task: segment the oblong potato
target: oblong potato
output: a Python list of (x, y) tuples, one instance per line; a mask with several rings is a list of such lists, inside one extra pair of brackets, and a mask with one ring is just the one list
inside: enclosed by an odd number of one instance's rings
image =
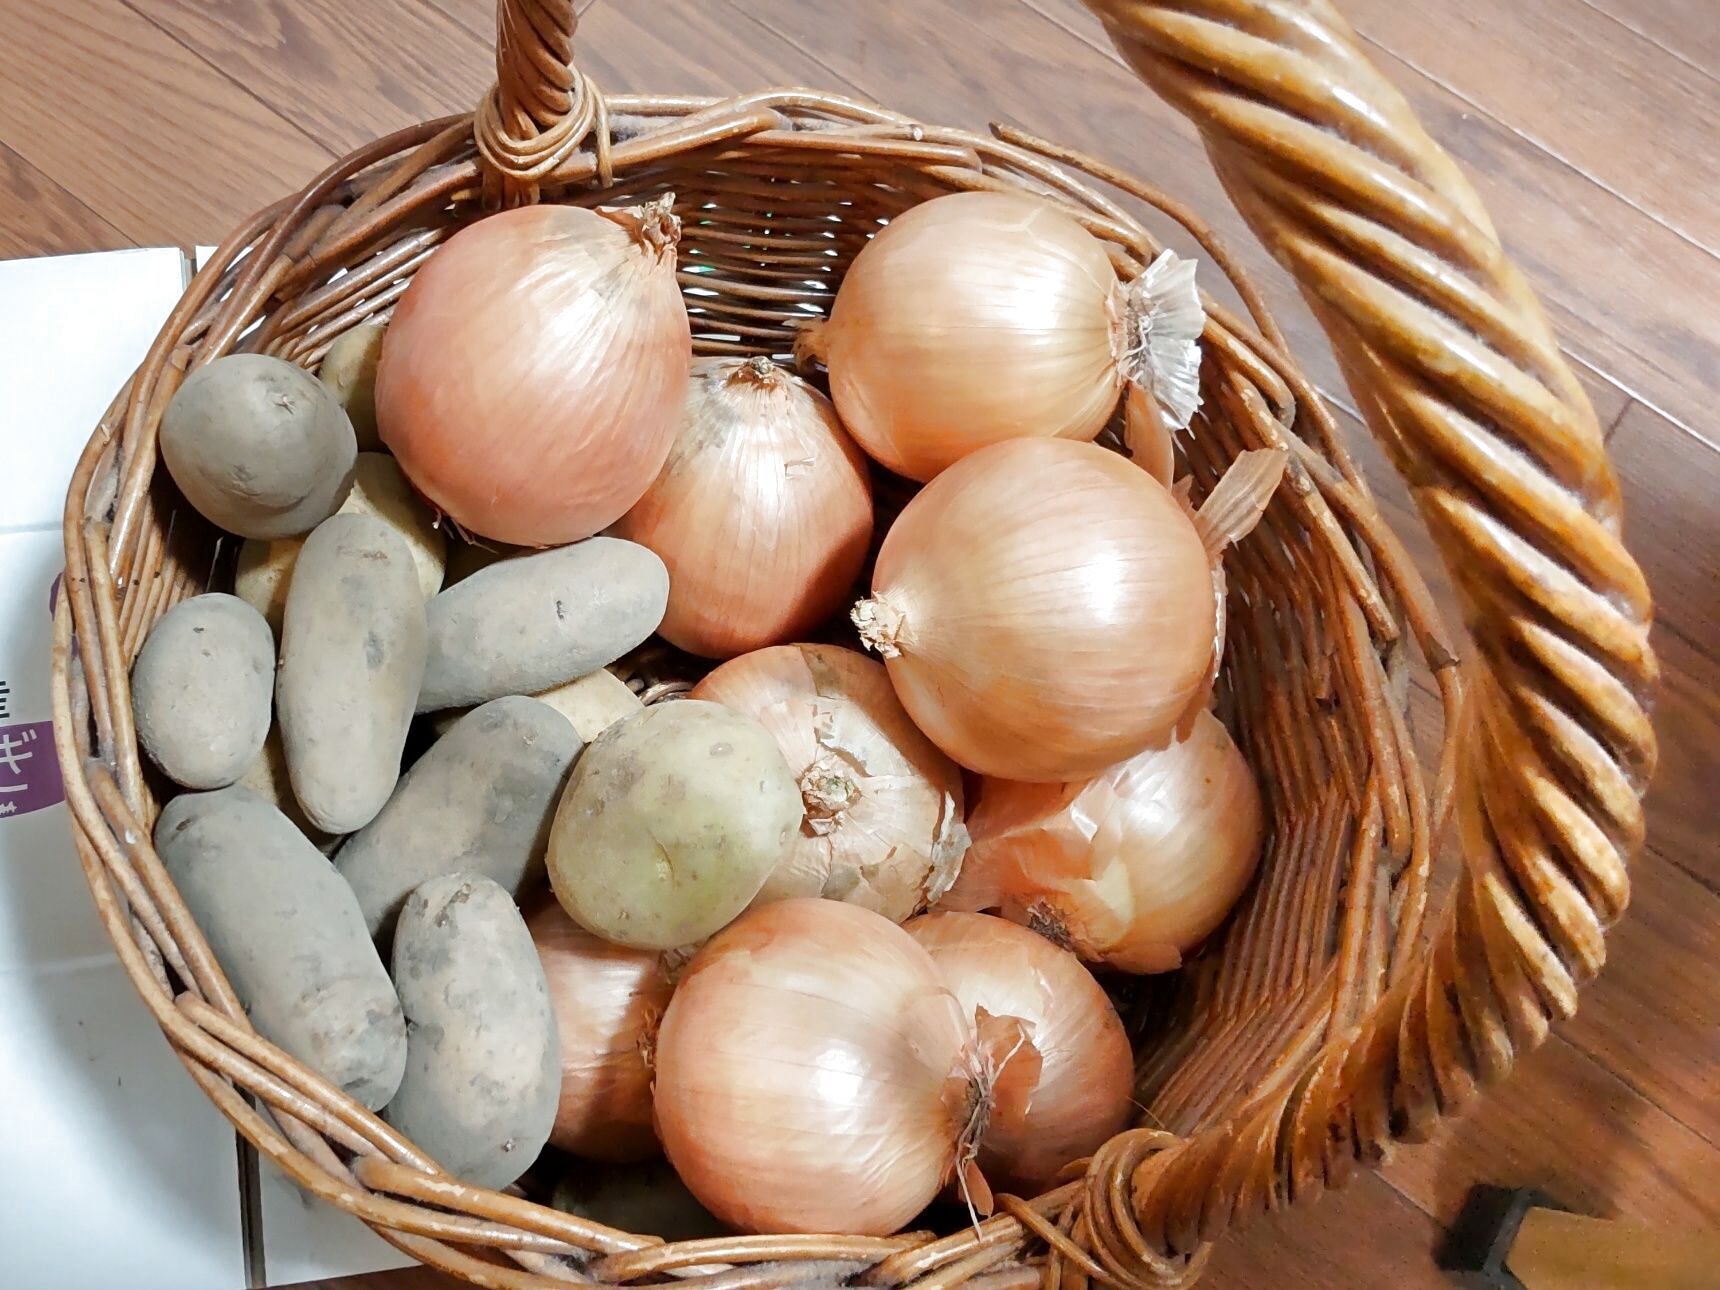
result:
[(211, 792), (181, 795), (166, 804), (153, 837), (158, 853), (258, 1032), (374, 1110), (389, 1102), (400, 1082), (408, 1053), (402, 1008), (349, 888), (315, 847), (276, 809), (245, 787), (234, 785)]
[(283, 359), (257, 354), (232, 354), (214, 360), (188, 376), (164, 409), (159, 430), (160, 451), (172, 477), (191, 505), (216, 525), (244, 537), (269, 539), (305, 533), (337, 510), (351, 486), (357, 447), (352, 425), (331, 390), (308, 373)]
[(285, 608), (277, 687), (277, 708), (293, 791), (311, 824), (327, 832), (352, 833), (371, 821), (393, 792), (426, 658), (425, 606), (407, 545), (391, 527), (368, 515), (336, 515), (319, 526), (306, 542), (293, 572)]
[(759, 723), (712, 702), (681, 700), (658, 704), (612, 725), (587, 748), (570, 777), (552, 827), (547, 865), (555, 895), (568, 915), (588, 931), (619, 944), (663, 951), (687, 946), (721, 929), (747, 906), (784, 855), (804, 816), (799, 788), (773, 737)]
[[(583, 742), (589, 742), (610, 725), (642, 709), (642, 701), (613, 672), (601, 669), (531, 696), (560, 712), (571, 724)], [(456, 708), (439, 711), (430, 718), (431, 727), (439, 734), (444, 734), (471, 709)]]
[(548, 1141), (559, 1101), (559, 1038), (543, 971), (525, 922), (505, 889), (477, 875), (451, 874), (431, 879), (410, 894), (400, 915), (393, 951), (394, 977), (409, 1026), (405, 1075), (384, 1117), (462, 1181), (492, 1188), (506, 1187), (530, 1166)]
[[(440, 589), (445, 567), (445, 539), (428, 507), (420, 500), (391, 456), (378, 452), (361, 452), (356, 459), (353, 486), (337, 513), (372, 515), (393, 527), (410, 548), (423, 595), (427, 601)], [(267, 541), (249, 539), (240, 546), (235, 574), (235, 594), (263, 614), (274, 631), (279, 633), (292, 571), (305, 539), (291, 537)]]
[(572, 545), (504, 560), (483, 568), (434, 597), (428, 606), (429, 658), (417, 709), (422, 712), (479, 703), (508, 694), (535, 694), (600, 669), (644, 641), (660, 623), (667, 602), (668, 576), (661, 559), (645, 547), (618, 539), (595, 537)]
[(269, 733), (258, 756), (236, 782), (252, 791), (276, 808), (325, 856), (331, 855), (344, 839), (344, 835), (328, 833), (317, 828), (305, 816), (292, 791), (284, 748), (278, 724)]
[(511, 695), (491, 701), (466, 714), (410, 768), (376, 818), (346, 842), (335, 857), (336, 867), (352, 886), (372, 934), (388, 935), (407, 895), (428, 879), (455, 871), (492, 879), (516, 896), (542, 878), (549, 827), (565, 780), (583, 744), (565, 717), (537, 699)]
[(191, 597), (168, 611), (151, 630), (133, 666), (131, 680), (133, 711), (139, 741), (156, 765), (173, 780), (191, 789), (216, 789), (238, 781), (259, 754), (270, 728), (274, 673), (274, 640), (263, 617), (237, 597), (218, 592)]
[(318, 368), (317, 376), (334, 394), (346, 412), (354, 430), (359, 451), (376, 451), (382, 448), (376, 421), (374, 394), (375, 375), (385, 329), (382, 324), (365, 324), (346, 331), (330, 345)]

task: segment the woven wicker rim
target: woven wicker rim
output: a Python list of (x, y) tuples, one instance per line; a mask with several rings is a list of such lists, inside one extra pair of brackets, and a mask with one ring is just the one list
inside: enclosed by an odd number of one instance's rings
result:
[[(78, 856), (120, 959), (190, 1074), (256, 1148), (308, 1190), (360, 1217), (409, 1255), (483, 1286), (630, 1285), (667, 1276), (710, 1290), (855, 1281), (881, 1286), (1174, 1285), (1198, 1277), (1211, 1240), (1249, 1215), (1313, 1196), (1400, 1141), (1417, 1141), (1540, 1042), (1604, 959), (1603, 931), (1623, 910), (1656, 743), (1644, 709), (1656, 676), (1647, 588), (1622, 543), (1618, 491), (1593, 413), (1473, 191), (1324, 0), (1087, 0), (1145, 81), (1198, 124), (1225, 187), (1258, 236), (1299, 281), (1332, 341), (1359, 407), (1407, 480), (1462, 596), (1476, 657), (1461, 664), (1431, 600), (1250, 283), (1193, 212), (1108, 166), (1003, 127), (986, 139), (811, 90), (779, 90), (727, 99), (603, 95), (574, 69), (572, 0), (501, 0), (497, 86), (474, 113), (403, 130), (358, 151), (233, 233), (198, 275), (82, 455), (67, 496), (65, 589), (54, 619), (54, 721)], [(1159, 247), (1115, 193), (1159, 208), (1187, 228), (1240, 290), (1249, 320), (1209, 303), (1202, 415), (1182, 461), (1200, 493), (1241, 449), (1282, 445), (1292, 466), (1260, 532), (1232, 554), (1226, 713), (1262, 777), (1274, 826), (1260, 881), (1216, 946), (1184, 979), (1169, 1032), (1142, 1064), (1142, 1088), (1162, 1128), (1125, 1131), (1045, 1197), (1001, 1198), (998, 1216), (948, 1237), (757, 1236), (665, 1244), (454, 1181), (386, 1124), (254, 1032), (147, 840), (156, 807), (138, 752), (128, 693), (129, 662), (162, 612), (210, 583), (223, 546), (155, 470), (159, 414), (187, 371), (239, 347), (313, 364), (343, 330), (385, 315), (433, 248), (483, 208), (538, 200), (609, 203), (672, 189), (695, 198), (682, 263), (700, 353), (787, 353), (869, 230), (915, 200), (967, 188), (1026, 188), (1057, 200), (1107, 244), (1120, 274), (1134, 276)], [(1419, 655), (1444, 698), (1445, 742), (1431, 777), (1417, 765), (1403, 711), (1404, 677)], [(1464, 867), (1441, 915), (1427, 913), (1432, 857), (1454, 817)]]

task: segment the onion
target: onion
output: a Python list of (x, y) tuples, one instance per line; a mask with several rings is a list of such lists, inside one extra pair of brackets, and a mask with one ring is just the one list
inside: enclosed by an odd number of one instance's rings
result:
[(678, 435), (656, 482), (614, 528), (617, 535), (647, 546), (662, 558), (671, 575), (668, 608), (658, 634), (693, 654), (720, 659), (804, 636), (833, 614), (850, 594), (869, 547), (874, 520), (865, 457), (843, 431), (827, 398), (766, 358), (695, 360)]
[(1033, 1063), (1037, 1077), (1025, 1113), (1010, 1117), (995, 1113), (980, 1144), (978, 1163), (992, 1185), (1029, 1197), (1046, 1189), (1066, 1164), (1087, 1156), (1127, 1125), (1131, 1109), (1133, 1058), (1125, 1032), (1108, 996), (1073, 954), (1010, 922), (978, 914), (940, 911), (912, 921), (905, 928), (929, 953), (965, 1010), (1017, 1017), (1030, 1026), (1028, 1046), (1009, 1060)]
[(873, 576), (873, 596), (853, 610), (864, 641), (883, 655), (898, 697), (922, 730), (954, 761), (987, 775), (1032, 782), (1083, 779), (1167, 736), (1192, 703), (1203, 697), (1218, 634), (1210, 559), (1190, 515), (1150, 475), (1118, 455), (1093, 445), (1031, 439), (996, 444), (963, 460), (932, 482), (906, 507), (883, 541)]
[(996, 1100), (1011, 1092), (998, 1075), (1004, 1056), (1022, 1039), (1019, 1023), (988, 1017), (985, 1037), (943, 983), (929, 955), (896, 925), (868, 911), (834, 901), (797, 898), (753, 909), (707, 944), (692, 960), (665, 1013), (656, 1048), (656, 1115), (662, 1143), (678, 1174), (705, 1207), (732, 1227), (755, 1232), (837, 1232), (880, 1236), (900, 1229), (958, 1174), (971, 1200), (989, 1209), (989, 1195), (971, 1158)]
[(526, 920), (544, 970), (558, 1029), (562, 1078), (558, 1110), (549, 1142), (566, 1151), (593, 1159), (620, 1162), (646, 1159), (659, 1151), (653, 1124), (649, 1048), (673, 988), (664, 955), (610, 944), (576, 926), (554, 901), (547, 901)]
[(495, 540), (537, 547), (564, 544), (590, 536), (614, 522), (642, 495), (663, 464), (675, 431), (690, 359), (690, 327), (674, 274), (679, 225), (666, 198), (638, 207), (594, 210), (556, 205), (532, 206), (489, 216), (462, 230), (431, 256), (403, 295), (385, 334), (375, 390), (380, 435), (416, 488), (461, 528)]
[(970, 451), (1001, 440), (1031, 436), (1091, 440), (1109, 420), (1127, 379), (1149, 388), (1180, 427), (1199, 404), (1197, 339), (1204, 325), (1192, 264), (1167, 252), (1130, 285), (1120, 282), (1105, 246), (1055, 205), (1034, 196), (970, 191), (926, 201), (893, 220), (863, 248), (843, 279), (827, 324), (809, 330), (808, 345), (828, 366), (832, 396), (846, 426), (867, 451), (894, 472), (925, 481)]
[(894, 694), (883, 666), (857, 652), (831, 645), (779, 646), (746, 654), (716, 669), (695, 687), (689, 697), (714, 701), (757, 720), (776, 739), (800, 787), (806, 815), (789, 853), (767, 880), (754, 904), (800, 896), (818, 896), (855, 903), (899, 923), (935, 903), (954, 880), (967, 847), (960, 771), (913, 724)]
[(959, 910), (996, 909), (1071, 948), (1084, 959), (1139, 973), (1173, 970), (1186, 952), (1213, 932), (1246, 888), (1258, 861), (1263, 835), (1263, 808), (1253, 774), (1221, 722), (1202, 710), (1187, 737), (1161, 750), (1144, 752), (1081, 784), (1040, 785), (988, 780), (971, 822), (973, 845), (960, 879), (940, 907)]

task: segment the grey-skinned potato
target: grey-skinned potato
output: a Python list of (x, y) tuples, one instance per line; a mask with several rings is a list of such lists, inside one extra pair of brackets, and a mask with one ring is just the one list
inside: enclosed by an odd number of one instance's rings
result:
[(133, 714), (139, 741), (156, 765), (175, 782), (192, 789), (212, 790), (236, 782), (259, 756), (270, 728), (275, 662), (274, 638), (261, 614), (234, 595), (210, 593), (189, 598), (168, 611), (151, 630), (133, 666), (131, 680)]
[(463, 716), (409, 769), (377, 817), (344, 843), (334, 864), (353, 888), (372, 934), (388, 937), (403, 902), (413, 889), (432, 877), (458, 871), (494, 880), (516, 897), (542, 880), (549, 827), (567, 775), (583, 744), (564, 715), (535, 698), (511, 695), (488, 702)]
[(302, 369), (282, 359), (260, 354), (232, 354), (214, 360), (189, 375), (165, 408), (159, 430), (159, 447), (171, 476), (191, 505), (216, 525), (244, 537), (273, 539), (307, 532), (338, 510), (352, 484), (357, 443), (351, 423), (331, 389)]
[(402, 1078), (407, 1052), (405, 1024), (399, 1001), (349, 888), (315, 847), (274, 807), (244, 786), (234, 785), (210, 792), (184, 794), (169, 802), (158, 819), (153, 840), (166, 868), (258, 1032), (374, 1110), (389, 1102)]
[(384, 1117), (461, 1181), (498, 1189), (514, 1181), (532, 1164), (547, 1142), (554, 1122), (560, 1091), (559, 1037), (542, 966), (524, 921), (508, 893), (494, 882), (472, 874), (449, 874), (432, 879), (411, 892), (401, 912), (393, 948), (393, 974), (409, 1026), (405, 1073)]
[(295, 565), (285, 605), (277, 683), (277, 709), (293, 792), (311, 824), (328, 833), (351, 833), (369, 823), (387, 802), (399, 777), (402, 754), (424, 671), (426, 652), (425, 606), (410, 550), (399, 534), (381, 520), (365, 515), (339, 514), (323, 522), (307, 539)]
[(587, 747), (571, 775), (554, 820), (547, 858), (552, 887), (564, 911), (584, 929), (613, 942), (642, 949), (673, 950), (703, 940), (730, 922), (752, 901), (783, 857), (805, 810), (796, 781), (774, 738), (757, 721), (702, 699), (659, 703), (610, 726)]
[(426, 712), (480, 703), (506, 694), (536, 694), (602, 668), (643, 642), (660, 624), (667, 602), (668, 574), (659, 556), (642, 546), (614, 538), (594, 537), (572, 545), (503, 560), (479, 570), (436, 595), (428, 604), (429, 656), (417, 710)]

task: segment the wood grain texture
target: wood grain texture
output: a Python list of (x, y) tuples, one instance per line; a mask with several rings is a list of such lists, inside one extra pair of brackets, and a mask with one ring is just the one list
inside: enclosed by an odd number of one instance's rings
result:
[(237, 86), (229, 76), (117, 1), (42, 4), (37, 0), (0, 0), (0, 141), (134, 242), (145, 245), (216, 240), (252, 212), (309, 181), (335, 155)]
[[(1635, 871), (1636, 903), (1609, 940), (1610, 965), (1560, 1036), (1437, 1141), (1308, 1209), (1258, 1222), (1219, 1250), (1208, 1285), (1226, 1286), (1440, 1285), (1427, 1251), (1472, 1182), (1538, 1183), (1574, 1206), (1661, 1222), (1717, 1222), (1712, 1180), (1720, 1134), (1720, 990), (1720, 845), (1716, 839), (1714, 748), (1720, 747), (1720, 432), (1710, 409), (1720, 358), (1712, 182), (1716, 158), (1711, 126), (1720, 47), (1712, 0), (1455, 1), (1423, 15), (1383, 0), (1355, 0), (1348, 11), (1427, 122), (1475, 178), (1501, 232), (1542, 296), (1610, 436), (1627, 503), (1627, 532), (1656, 592), (1666, 678), (1656, 714), (1663, 764), (1648, 801), (1649, 849)], [(471, 107), (491, 76), (492, 0), (0, 0), (0, 256), (214, 239), (250, 211), (299, 185), (338, 152), (413, 119)], [(1330, 352), (1287, 279), (1243, 233), (1186, 122), (1152, 98), (1118, 62), (1078, 0), (880, 0), (861, 6), (834, 0), (604, 0), (581, 23), (581, 65), (604, 89), (724, 93), (801, 82), (875, 98), (929, 120), (974, 126), (1005, 119), (1120, 163), (1167, 187), (1211, 217), (1264, 288), (1309, 373), (1343, 402)], [(1419, 558), (1432, 550), (1378, 451), (1356, 440), (1383, 504)], [(426, 1290), (455, 1284), (425, 1273), (400, 1273), (338, 1282), (342, 1290)], [(1431, 730), (1438, 706), (1420, 689), (1413, 710)], [(1603, 91), (1623, 106), (1611, 116), (1597, 109)]]
[[(1649, 41), (1585, 4), (1561, 0), (1518, 0), (1514, 3), (1450, 7), (1400, 4), (1395, 0), (1347, 0), (1345, 15), (1372, 41), (1550, 155), (1711, 253), (1720, 252), (1720, 212), (1705, 185), (1690, 182), (1693, 175), (1712, 174), (1720, 163), (1720, 142), (1711, 120), (1720, 105), (1720, 84), (1695, 67), (1657, 56)], [(1574, 74), (1582, 76), (1580, 93), (1548, 94), (1546, 87)], [(1651, 149), (1638, 144), (1649, 131), (1656, 142)], [(1718, 21), (1710, 6), (1708, 24)]]

